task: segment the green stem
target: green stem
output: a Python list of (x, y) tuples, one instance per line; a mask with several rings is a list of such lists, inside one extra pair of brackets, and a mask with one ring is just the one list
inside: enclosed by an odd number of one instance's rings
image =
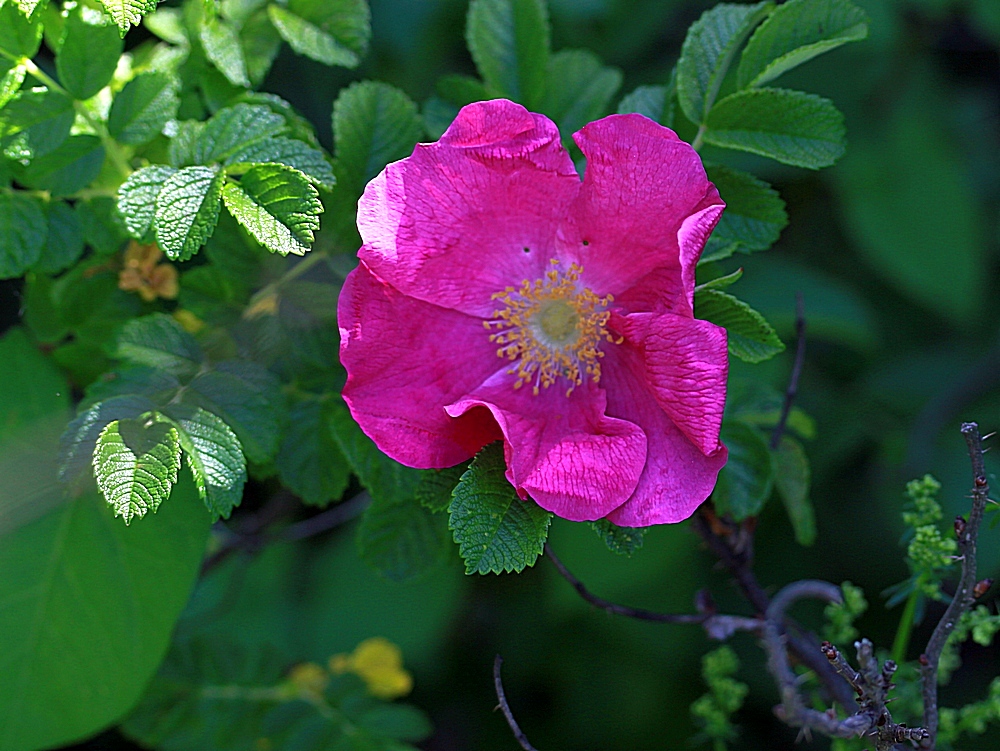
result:
[(907, 600), (896, 633), (891, 652), (892, 659), (898, 664), (902, 664), (905, 660), (912, 631), (914, 626), (916, 610), (920, 595), (920, 588), (922, 584), (922, 576), (915, 583), (914, 588)]
[(696, 151), (699, 151), (704, 142), (704, 135), (707, 129), (707, 125), (702, 124), (699, 128), (694, 139), (691, 143), (692, 148)]
[(321, 250), (315, 250), (309, 252), (300, 262), (293, 266), (279, 278), (263, 287), (254, 294), (248, 302), (243, 315), (247, 316), (249, 312), (254, 311), (257, 305), (263, 300), (272, 295), (284, 285), (300, 276), (317, 264), (328, 257), (327, 251)]

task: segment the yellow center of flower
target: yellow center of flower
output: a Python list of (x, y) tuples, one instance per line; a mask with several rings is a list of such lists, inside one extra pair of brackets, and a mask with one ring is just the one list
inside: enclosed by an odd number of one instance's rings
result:
[(553, 268), (541, 279), (523, 281), (518, 288), (510, 287), (493, 295), (504, 307), (493, 312), (491, 320), (484, 321), (485, 328), (492, 331), (490, 341), (498, 344), (497, 355), (506, 358), (514, 363), (508, 373), (516, 376), (515, 389), (531, 383), (534, 395), (564, 378), (568, 382), (567, 396), (588, 375), (597, 383), (601, 375), (600, 359), (605, 355), (599, 348), (602, 341), (621, 342), (611, 335), (606, 326), (611, 314), (606, 310), (613, 300), (612, 296), (599, 297), (591, 290), (577, 284), (583, 268), (573, 263), (566, 272), (560, 271), (558, 261), (552, 260)]

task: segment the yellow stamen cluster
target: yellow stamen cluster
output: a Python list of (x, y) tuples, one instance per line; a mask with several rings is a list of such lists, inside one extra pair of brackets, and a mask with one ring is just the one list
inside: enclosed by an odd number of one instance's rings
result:
[(554, 259), (551, 268), (542, 279), (523, 281), (519, 288), (509, 287), (491, 297), (506, 306), (493, 312), (491, 320), (484, 321), (484, 327), (492, 332), (489, 340), (498, 344), (497, 355), (515, 363), (507, 373), (517, 376), (515, 389), (531, 383), (535, 395), (564, 377), (569, 383), (568, 396), (588, 375), (597, 383), (601, 375), (600, 359), (605, 355), (599, 348), (602, 341), (620, 342), (606, 328), (611, 313), (607, 309), (613, 299), (611, 295), (599, 297), (591, 290), (578, 284), (582, 268), (573, 263), (566, 272), (562, 272)]

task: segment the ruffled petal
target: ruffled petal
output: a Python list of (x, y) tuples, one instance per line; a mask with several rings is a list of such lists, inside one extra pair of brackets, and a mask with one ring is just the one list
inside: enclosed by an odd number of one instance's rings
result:
[(636, 527), (678, 522), (688, 518), (711, 493), (715, 485), (718, 473), (727, 460), (727, 449), (721, 444), (707, 456), (675, 424), (662, 408), (646, 380), (646, 366), (639, 350), (626, 343), (607, 352), (602, 383), (608, 396), (607, 414), (635, 424), (642, 428), (648, 442), (646, 463), (635, 490), (625, 503), (607, 515), (607, 519), (620, 526)]
[(479, 319), (407, 297), (375, 277), (363, 262), (346, 279), (337, 305), (341, 341), (340, 357), (349, 375), (342, 394), (359, 426), (385, 454), (402, 463), (416, 468), (440, 468), (453, 466), (473, 456), (482, 446), (501, 437), (495, 421), (487, 410), (472, 410), (458, 418), (449, 416), (443, 408), (485, 381), (498, 367), (498, 357)]
[(646, 438), (641, 430), (629, 422), (604, 415), (605, 397), (600, 387), (590, 383), (580, 386), (568, 396), (554, 386), (535, 396), (527, 389), (514, 390), (511, 376), (501, 372), (466, 397), (447, 407), (448, 414), (457, 416), (479, 407), (485, 407), (492, 413), (504, 436), (508, 478), (521, 497), (530, 496), (541, 506), (561, 517), (575, 521), (600, 519), (623, 503), (634, 491), (646, 459)]
[[(698, 154), (672, 131), (640, 115), (612, 115), (587, 125), (573, 136), (588, 160), (582, 190), (570, 210), (571, 221), (564, 230), (568, 246), (576, 250), (578, 261), (584, 269), (583, 282), (601, 294), (611, 293), (630, 309), (652, 309), (651, 302), (661, 299), (668, 308), (691, 315), (694, 268), (709, 234), (716, 224), (724, 206), (715, 187), (708, 180)], [(629, 290), (644, 281), (645, 287), (630, 297)]]
[(550, 260), (564, 257), (557, 230), (581, 184), (554, 123), (504, 99), (466, 105), (438, 143), (418, 145), (410, 157), (389, 165), (367, 187), (359, 203), (358, 228), (365, 244), (358, 254), (373, 272), (405, 295), (473, 315), (488, 317), (496, 307), (490, 296), (511, 286), (540, 278), (549, 267)]
[(714, 453), (719, 447), (719, 437), (726, 395), (728, 368), (727, 335), (726, 330), (707, 321), (669, 314), (636, 313), (622, 317), (616, 316), (613, 326), (640, 354), (643, 367), (642, 375), (659, 406), (688, 439), (707, 455)]

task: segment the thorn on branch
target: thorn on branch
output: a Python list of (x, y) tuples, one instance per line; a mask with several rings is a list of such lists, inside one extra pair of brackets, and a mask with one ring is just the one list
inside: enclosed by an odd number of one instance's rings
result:
[(504, 714), (506, 721), (518, 743), (524, 751), (538, 751), (531, 744), (519, 726), (511, 711), (505, 695), (501, 677), (501, 668), (503, 661), (502, 657), (498, 653), (495, 658), (493, 670), (495, 689), (498, 701), (498, 706)]

